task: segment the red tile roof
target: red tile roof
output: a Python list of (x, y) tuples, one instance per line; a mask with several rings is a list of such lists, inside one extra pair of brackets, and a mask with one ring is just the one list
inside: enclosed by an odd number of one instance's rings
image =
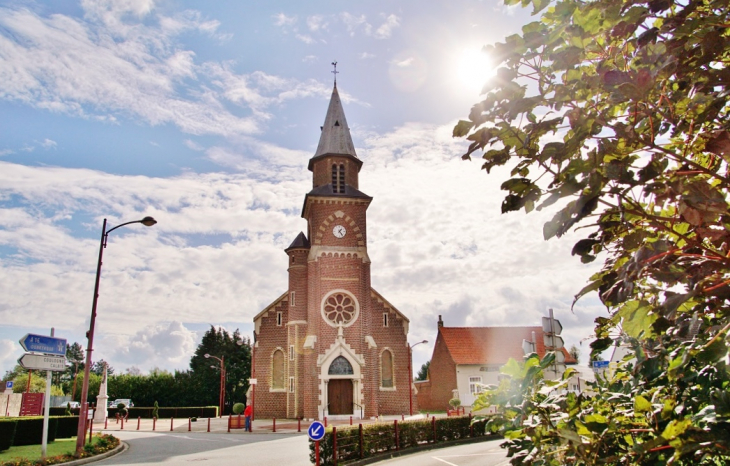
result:
[[(522, 345), (523, 340), (532, 341), (532, 332), (535, 332), (536, 351), (541, 358), (546, 352), (543, 338), (544, 334), (541, 326), (532, 326), (530, 327), (441, 327), (439, 331), (455, 363), (460, 365), (471, 364), (505, 364), (510, 357), (521, 361), (524, 356)], [(567, 364), (574, 364), (578, 362), (563, 348)]]

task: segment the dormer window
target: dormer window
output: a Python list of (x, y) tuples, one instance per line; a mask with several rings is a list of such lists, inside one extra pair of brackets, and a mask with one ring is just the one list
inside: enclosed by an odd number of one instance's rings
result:
[(332, 164), (332, 187), (333, 193), (338, 193), (345, 194), (345, 169), (344, 164), (336, 165), (338, 164)]

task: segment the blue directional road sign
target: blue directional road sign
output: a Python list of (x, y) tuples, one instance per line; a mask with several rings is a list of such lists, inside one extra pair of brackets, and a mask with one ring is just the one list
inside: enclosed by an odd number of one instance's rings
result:
[(593, 369), (595, 370), (606, 369), (609, 365), (609, 361), (593, 361)]
[(316, 441), (321, 440), (324, 436), (325, 432), (325, 428), (322, 423), (318, 421), (314, 421), (308, 428), (308, 435), (311, 440)]
[(19, 340), (20, 344), (26, 351), (31, 352), (65, 356), (67, 343), (66, 339), (55, 338), (50, 336), (31, 334), (27, 334)]

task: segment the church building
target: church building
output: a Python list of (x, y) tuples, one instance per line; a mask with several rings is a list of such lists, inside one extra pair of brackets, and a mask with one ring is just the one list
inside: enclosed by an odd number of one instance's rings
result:
[(335, 82), (316, 153), (309, 161), (308, 168), (312, 173), (312, 189), (305, 195), (301, 215), (307, 222), (307, 231), (299, 234), (285, 251), (288, 256), (288, 289), (254, 318), (254, 351), (252, 365), (253, 390), (252, 399), (255, 418), (290, 418), (321, 419), (325, 416), (371, 417), (390, 414), (407, 414), (416, 397), (411, 394), (412, 386), (407, 338), (409, 320), (371, 286), (371, 263), (367, 247), (367, 210), (373, 198), (359, 191), (359, 176), (363, 163), (357, 156)]

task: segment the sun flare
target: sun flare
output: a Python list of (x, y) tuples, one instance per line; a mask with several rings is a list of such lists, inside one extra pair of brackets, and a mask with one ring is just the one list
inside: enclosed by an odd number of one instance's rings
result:
[(481, 48), (472, 47), (464, 49), (459, 56), (456, 68), (456, 77), (460, 85), (464, 87), (467, 92), (479, 94), (484, 85), (495, 73), (494, 68), (487, 54), (483, 52)]

